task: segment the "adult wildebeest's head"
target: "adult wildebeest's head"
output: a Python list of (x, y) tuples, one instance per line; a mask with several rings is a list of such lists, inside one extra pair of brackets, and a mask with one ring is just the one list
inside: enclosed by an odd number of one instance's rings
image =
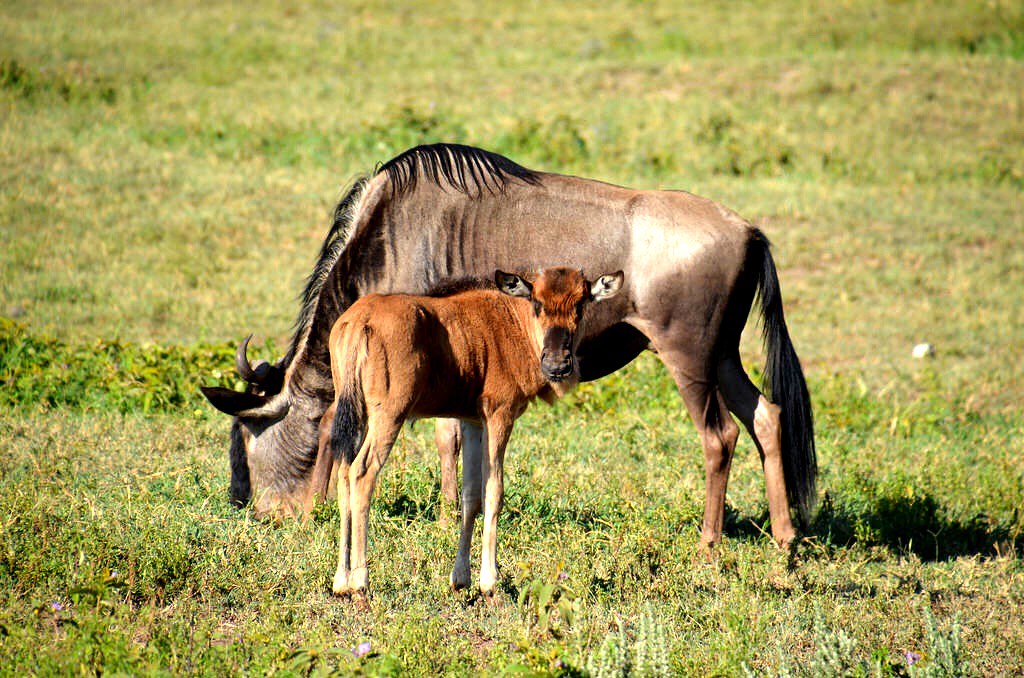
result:
[[(291, 516), (300, 510), (309, 508), (309, 498), (302, 485), (308, 463), (298, 455), (309, 445), (310, 432), (304, 422), (309, 418), (301, 411), (305, 401), (299, 400), (299, 410), (294, 412), (288, 390), (283, 387), (284, 369), (261, 360), (250, 364), (247, 355), (248, 337), (238, 348), (235, 368), (248, 385), (245, 391), (239, 392), (221, 388), (202, 387), (203, 394), (218, 410), (235, 417), (232, 428), (230, 454), (231, 477), (230, 496), (235, 505), (243, 505), (254, 498), (256, 512), (261, 515), (277, 512)], [(284, 443), (297, 453), (286, 461), (277, 455), (267, 455), (263, 450), (275, 450)], [(253, 497), (253, 480), (258, 487), (257, 496)]]
[(542, 271), (531, 279), (498, 270), (494, 276), (499, 290), (511, 296), (528, 299), (532, 302), (536, 321), (536, 340), (540, 358), (540, 367), (545, 379), (554, 383), (574, 384), (579, 378), (578, 365), (574, 357), (581, 338), (580, 327), (586, 303), (611, 298), (617, 294), (623, 283), (623, 271), (601, 276), (593, 283), (588, 282), (581, 271), (568, 268), (550, 268)]

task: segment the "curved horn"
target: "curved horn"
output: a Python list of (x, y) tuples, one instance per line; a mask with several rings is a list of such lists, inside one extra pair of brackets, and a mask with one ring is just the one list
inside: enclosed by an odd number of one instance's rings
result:
[(274, 367), (264, 360), (258, 360), (252, 364), (252, 369), (255, 375), (255, 380), (262, 384), (270, 373)]
[(241, 378), (247, 382), (256, 384), (262, 380), (261, 377), (266, 375), (261, 375), (253, 369), (247, 357), (247, 347), (253, 335), (249, 334), (245, 339), (238, 347), (236, 353), (236, 369)]

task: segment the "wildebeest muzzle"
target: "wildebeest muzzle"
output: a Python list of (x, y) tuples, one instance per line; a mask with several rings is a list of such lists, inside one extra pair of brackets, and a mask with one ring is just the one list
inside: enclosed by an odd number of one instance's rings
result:
[(545, 334), (544, 343), (541, 355), (541, 372), (547, 380), (554, 382), (564, 381), (573, 375), (575, 367), (572, 352), (572, 335), (566, 328), (552, 328)]

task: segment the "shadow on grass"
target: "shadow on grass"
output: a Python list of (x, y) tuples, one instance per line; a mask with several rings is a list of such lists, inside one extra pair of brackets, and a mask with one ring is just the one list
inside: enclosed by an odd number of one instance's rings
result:
[(380, 510), (388, 516), (403, 518), (410, 521), (437, 521), (440, 515), (440, 485), (436, 484), (426, 501), (420, 497), (414, 497), (404, 492), (393, 496), (381, 499)]
[(1011, 524), (998, 523), (981, 513), (965, 519), (951, 517), (938, 501), (929, 494), (896, 494), (882, 493), (868, 501), (835, 499), (827, 494), (814, 521), (812, 533), (834, 544), (860, 543), (869, 546), (882, 546), (898, 552), (912, 553), (924, 561), (945, 561), (964, 556), (991, 556), (1017, 547), (1020, 538)]
[[(507, 492), (502, 519), (510, 524), (522, 518), (543, 522), (575, 525), (586, 532), (600, 529), (610, 521), (622, 519), (620, 515), (610, 507), (607, 512), (601, 512), (599, 508), (583, 503), (560, 502), (557, 498), (534, 495), (514, 489)], [(437, 521), (442, 511), (440, 485), (436, 481), (427, 499), (404, 492), (380, 500), (380, 508), (386, 515), (411, 520)], [(453, 514), (460, 510), (458, 500), (452, 507)]]
[[(965, 556), (991, 556), (1017, 549), (1021, 544), (1020, 534), (1012, 527), (1015, 522), (997, 523), (984, 514), (978, 514), (965, 520), (949, 517), (939, 502), (931, 495), (918, 493), (911, 495), (881, 493), (868, 499), (847, 497), (841, 494), (836, 497), (826, 493), (807, 534), (829, 545), (844, 547), (856, 545), (887, 548), (895, 553), (913, 554), (923, 561), (945, 561)], [(725, 529), (727, 537), (744, 541), (765, 539), (770, 533), (769, 518), (766, 510), (755, 516), (741, 514), (727, 506)]]
[[(859, 546), (887, 548), (895, 553), (913, 554), (923, 561), (945, 561), (965, 556), (990, 556), (1019, 549), (1023, 541), (1016, 520), (998, 522), (981, 513), (966, 519), (950, 517), (948, 512), (933, 496), (919, 491), (909, 494), (890, 488), (871, 487), (864, 494), (826, 493), (806, 534), (828, 545), (839, 547)], [(603, 529), (610, 520), (625, 520), (621, 515), (604, 515), (595, 507), (555, 501), (541, 497), (525, 495), (506, 505), (506, 520), (512, 521), (524, 517), (550, 523), (573, 524), (586, 531)], [(440, 514), (440, 487), (436, 484), (428, 499), (401, 493), (382, 503), (381, 508), (387, 515), (418, 521), (437, 521)], [(770, 538), (770, 520), (766, 509), (755, 515), (742, 513), (727, 505), (724, 528), (726, 538), (750, 542)], [(615, 514), (613, 507), (604, 507)]]

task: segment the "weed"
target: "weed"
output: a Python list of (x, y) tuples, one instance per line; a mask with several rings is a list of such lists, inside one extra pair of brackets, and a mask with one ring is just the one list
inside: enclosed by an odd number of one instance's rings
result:
[[(931, 608), (925, 604), (923, 611), (927, 632), (926, 638), (927, 648), (923, 654), (908, 649), (895, 660), (889, 650), (882, 648), (875, 650), (869, 660), (861, 657), (858, 642), (842, 629), (829, 626), (819, 605), (815, 607), (813, 625), (815, 652), (807, 671), (809, 676), (841, 676), (855, 678), (873, 676), (905, 676), (956, 677), (970, 675), (967, 665), (960, 656), (960, 629), (958, 620), (954, 619), (947, 630), (940, 630)], [(781, 675), (794, 675), (787, 661), (782, 659)], [(744, 669), (748, 675), (752, 673), (748, 665)]]
[[(305, 3), (63, 3), (12, 1), (0, 13), (0, 316), (0, 385), (0, 674), (475, 674), (582, 675), (585, 663), (606, 672), (683, 673), (804, 675), (815, 658), (864, 675), (1024, 674), (1021, 541), (1024, 530), (1020, 404), (1024, 399), (1021, 212), (1024, 10), (1019, 2), (722, 3), (613, 0), (588, 7), (463, 1), (409, 5), (368, 0), (331, 13)], [(438, 475), (429, 425), (411, 430), (395, 448), (372, 509), (375, 589), (369, 611), (358, 614), (325, 590), (338, 532), (333, 504), (301, 524), (265, 525), (227, 501), (228, 422), (200, 398), (199, 384), (242, 387), (232, 369), (235, 343), (250, 331), (267, 337), (259, 358), (278, 358), (338, 194), (355, 177), (415, 143), (457, 141), (496, 150), (527, 166), (643, 188), (684, 188), (733, 206), (772, 238), (785, 294), (788, 324), (808, 376), (817, 425), (822, 507), (798, 559), (791, 563), (762, 535), (767, 516), (760, 456), (745, 434), (732, 461), (724, 540), (712, 564), (696, 555), (704, 493), (704, 460), (672, 379), (650, 353), (556, 405), (527, 411), (510, 445), (500, 565), (532, 564), (505, 606), (468, 603), (446, 590), (456, 534), (436, 526)], [(742, 358), (757, 383), (763, 359), (757, 329), (747, 329)], [(910, 354), (923, 341), (937, 349), (926, 362)], [(357, 658), (350, 651), (369, 638), (373, 649)], [(815, 633), (816, 606), (829, 615)]]
[(541, 578), (528, 578), (520, 584), (520, 592), (518, 598), (518, 606), (527, 629), (534, 628), (542, 635), (549, 633), (556, 638), (561, 637), (566, 630), (570, 629), (579, 613), (579, 601), (571, 589), (564, 584), (569, 577), (562, 569), (560, 562), (551, 581)]
[(586, 663), (586, 671), (594, 678), (627, 678), (630, 674), (630, 658), (628, 644), (623, 631), (610, 632), (605, 636), (596, 652), (589, 656)]
[(599, 647), (586, 659), (586, 670), (595, 678), (631, 677), (636, 678), (659, 678), (672, 675), (669, 665), (670, 650), (664, 626), (664, 621), (656, 618), (653, 607), (648, 603), (639, 617), (635, 633), (635, 638), (631, 643), (623, 625), (620, 622), (618, 630), (607, 633)]
[(954, 618), (946, 630), (941, 629), (930, 607), (926, 606), (924, 612), (927, 629), (927, 643), (928, 649), (923, 661), (919, 662), (920, 658), (915, 659), (910, 670), (911, 675), (932, 678), (957, 678), (970, 675), (969, 667), (961, 654), (960, 624), (958, 618)]

